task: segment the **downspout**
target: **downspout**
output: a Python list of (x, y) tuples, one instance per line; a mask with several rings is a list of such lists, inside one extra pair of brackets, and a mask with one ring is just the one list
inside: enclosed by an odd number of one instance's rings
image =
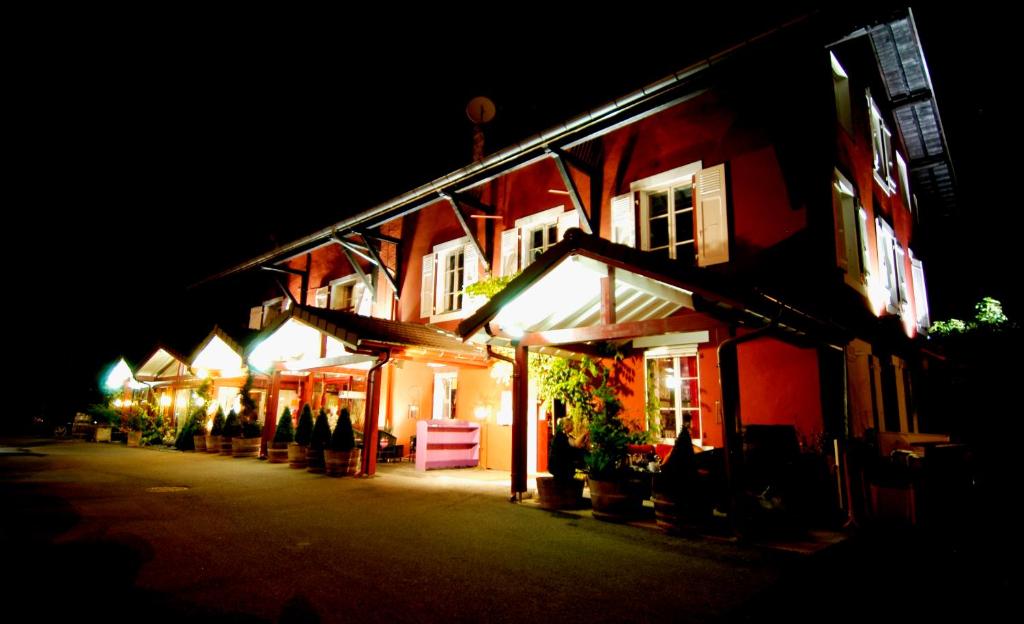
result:
[(367, 399), (364, 417), (363, 440), (363, 454), (361, 462), (361, 476), (371, 476), (375, 475), (378, 426), (379, 398), (379, 369), (390, 360), (390, 350), (384, 350), (378, 353), (378, 360), (367, 372)]
[(759, 339), (776, 329), (781, 312), (766, 325), (745, 335), (729, 338), (720, 343), (717, 350), (719, 369), (719, 381), (722, 394), (723, 418), (723, 445), (725, 453), (725, 469), (730, 512), (735, 510), (735, 497), (742, 457), (741, 420), (739, 401), (740, 395), (738, 368), (738, 353), (737, 348), (739, 344)]

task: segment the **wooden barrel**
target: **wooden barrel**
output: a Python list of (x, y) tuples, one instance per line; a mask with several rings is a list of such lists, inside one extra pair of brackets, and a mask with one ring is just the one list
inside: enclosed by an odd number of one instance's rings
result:
[(194, 447), (195, 452), (206, 452), (206, 434), (202, 435), (193, 435)]
[(539, 503), (542, 508), (551, 510), (580, 508), (582, 501), (582, 491), (584, 483), (582, 480), (573, 479), (567, 482), (556, 481), (554, 477), (537, 477), (537, 484)]
[(236, 437), (232, 439), (232, 457), (241, 458), (257, 457), (259, 454), (261, 438), (252, 438)]
[(211, 453), (216, 454), (220, 452), (221, 442), (221, 436), (217, 435), (210, 435), (206, 435), (205, 450), (207, 453)]
[(306, 452), (307, 464), (307, 471), (314, 473), (323, 473), (325, 470), (325, 461), (323, 449), (316, 449), (309, 447)]
[(288, 448), (288, 460), (290, 468), (302, 469), (307, 467), (307, 447), (294, 443), (289, 443)]
[(220, 450), (220, 455), (231, 456), (233, 448), (232, 439), (231, 437), (221, 435), (221, 439)]
[(638, 485), (628, 480), (618, 480), (602, 481), (588, 478), (594, 517), (603, 520), (615, 522), (624, 522), (641, 515), (643, 507), (643, 500), (640, 495)]
[(272, 443), (268, 448), (268, 459), (269, 463), (286, 463), (289, 459), (289, 453), (287, 443)]
[(325, 472), (327, 476), (338, 477), (343, 476), (346, 468), (349, 452), (326, 450), (324, 452)]

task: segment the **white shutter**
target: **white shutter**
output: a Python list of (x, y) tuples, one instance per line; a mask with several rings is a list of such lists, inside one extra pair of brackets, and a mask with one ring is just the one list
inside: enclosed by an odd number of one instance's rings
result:
[(248, 327), (249, 329), (258, 330), (262, 329), (263, 306), (255, 306), (250, 309), (250, 314)]
[(912, 268), (912, 275), (914, 298), (914, 307), (918, 326), (923, 329), (929, 326), (930, 322), (923, 266), (922, 262), (914, 258), (912, 250), (910, 253)]
[(328, 301), (328, 287), (326, 286), (315, 289), (314, 294), (314, 306), (318, 308), (326, 308)]
[(351, 305), (353, 313), (365, 316), (369, 316), (372, 308), (372, 299), (369, 292), (364, 282), (360, 279), (353, 284)]
[[(867, 214), (863, 207), (858, 205), (857, 210), (858, 229), (859, 235), (859, 242), (860, 264), (865, 278), (870, 274), (870, 269), (868, 260), (869, 256), (868, 231), (868, 219)], [(866, 278), (863, 282), (867, 282)]]
[(434, 254), (428, 254), (422, 257), (422, 274), (421, 289), (420, 312), (420, 317), (428, 317), (432, 315), (434, 310), (434, 289), (435, 259)]
[(902, 247), (898, 242), (894, 240), (894, 257), (896, 268), (898, 291), (898, 297), (901, 313), (906, 310), (909, 303), (908, 288), (906, 277), (905, 257), (905, 253)]
[(632, 192), (612, 198), (611, 203), (611, 223), (612, 227), (611, 238), (612, 242), (621, 244), (636, 248), (635, 237), (635, 217)]
[(580, 222), (579, 213), (574, 209), (559, 215), (557, 223), (557, 241), (563, 240), (566, 231), (571, 228), (580, 228)]
[(697, 250), (698, 266), (707, 266), (729, 261), (728, 215), (725, 188), (725, 165), (721, 164), (700, 171), (696, 176), (695, 208), (698, 231)]
[[(464, 275), (463, 288), (471, 284), (476, 283), (479, 279), (479, 256), (474, 245), (470, 243), (466, 245), (463, 250), (464, 258)], [(480, 297), (471, 297), (463, 294), (462, 310), (474, 310), (480, 307), (483, 303), (484, 299)]]
[(848, 191), (845, 181), (837, 172), (835, 175), (832, 189), (835, 235), (836, 265), (846, 271), (849, 267), (849, 257), (847, 241), (851, 228), (846, 215), (845, 204), (849, 203), (852, 211), (852, 197)]
[(519, 250), (519, 228), (512, 228), (501, 233), (501, 255), (500, 276), (507, 276), (512, 274), (519, 270), (518, 254)]

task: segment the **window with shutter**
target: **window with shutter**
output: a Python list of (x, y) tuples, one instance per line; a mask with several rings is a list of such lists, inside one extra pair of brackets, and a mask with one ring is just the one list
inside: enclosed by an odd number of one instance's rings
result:
[(836, 169), (834, 176), (832, 192), (835, 226), (836, 265), (844, 270), (844, 281), (859, 291), (866, 294), (865, 268), (866, 264), (866, 230), (862, 230), (861, 215), (862, 209), (857, 205), (853, 184)]
[(892, 135), (886, 124), (878, 107), (868, 91), (867, 98), (872, 137), (873, 165), (875, 179), (887, 194), (891, 194), (895, 187), (892, 170), (893, 166)]
[(422, 259), (421, 291), (420, 308), (420, 317), (426, 317), (431, 316), (434, 312), (434, 270), (435, 258), (434, 254), (426, 254)]
[[(701, 172), (701, 163), (697, 162), (631, 183), (631, 190), (640, 193), (641, 249), (663, 253), (668, 257), (691, 264), (696, 260), (698, 253), (697, 229), (698, 225), (695, 186), (695, 177)], [(622, 236), (624, 240), (629, 240), (632, 216), (631, 195), (625, 195), (613, 199), (613, 237)], [(616, 233), (616, 214), (619, 218), (620, 233)]]
[(612, 198), (611, 203), (612, 237), (612, 242), (635, 247), (636, 233), (633, 194), (628, 193)]
[(314, 290), (314, 295), (313, 299), (315, 308), (327, 308), (329, 288), (325, 286)]
[(561, 205), (554, 208), (530, 215), (516, 220), (516, 226), (520, 232), (521, 254), (521, 268), (524, 269), (545, 251), (559, 241), (564, 231), (560, 225), (561, 217), (568, 214)]
[(503, 231), (501, 235), (501, 276), (507, 276), (516, 273), (519, 269), (519, 228), (513, 228), (508, 230)]
[(695, 212), (697, 227), (697, 264), (702, 267), (729, 261), (728, 215), (725, 188), (725, 165), (721, 164), (700, 171), (696, 177), (697, 188), (695, 206)]
[(898, 281), (895, 254), (895, 237), (892, 227), (881, 218), (876, 218), (876, 243), (880, 286), (885, 291), (886, 299), (886, 306), (888, 311), (894, 313), (898, 311), (899, 299)]
[(918, 328), (922, 330), (927, 329), (930, 325), (930, 318), (928, 306), (924, 272), (922, 262), (914, 257), (912, 250), (908, 250), (910, 257), (912, 268), (912, 281), (915, 315)]
[[(431, 317), (432, 322), (436, 322), (464, 317), (476, 302), (467, 300), (464, 291), (466, 286), (479, 280), (479, 258), (475, 247), (466, 236), (458, 239), (434, 246), (434, 253), (424, 257), (423, 280), (421, 294), (421, 314)], [(430, 314), (424, 311), (432, 308)]]

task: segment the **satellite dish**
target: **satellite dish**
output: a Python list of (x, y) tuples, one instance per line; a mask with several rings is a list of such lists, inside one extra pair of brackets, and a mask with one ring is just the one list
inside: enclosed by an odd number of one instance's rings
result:
[(480, 96), (472, 98), (466, 107), (466, 112), (470, 120), (479, 125), (489, 122), (494, 118), (496, 110), (494, 103), (487, 97)]

